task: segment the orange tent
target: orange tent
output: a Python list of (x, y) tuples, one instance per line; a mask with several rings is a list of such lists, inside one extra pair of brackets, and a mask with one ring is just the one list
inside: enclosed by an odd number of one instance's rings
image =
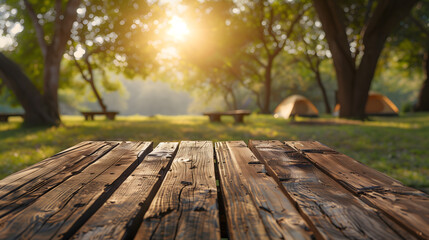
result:
[[(365, 113), (369, 116), (397, 116), (399, 111), (397, 107), (390, 99), (383, 95), (379, 93), (375, 93), (371, 92), (373, 93), (369, 93), (368, 99), (365, 108)], [(340, 108), (341, 107), (338, 103), (335, 107), (334, 111), (334, 115), (338, 116)]]
[(292, 95), (284, 100), (278, 105), (274, 111), (274, 115), (276, 118), (279, 117), (288, 118), (291, 116), (318, 117), (318, 111), (316, 107), (306, 98), (300, 95)]

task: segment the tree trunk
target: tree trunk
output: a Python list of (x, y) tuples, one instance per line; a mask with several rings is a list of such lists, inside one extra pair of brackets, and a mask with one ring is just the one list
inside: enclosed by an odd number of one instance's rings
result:
[(231, 101), (232, 100), (230, 107), (231, 105), (231, 110), (237, 110), (238, 108), (237, 98), (232, 87), (227, 87), (227, 91), (231, 97)]
[(369, 90), (379, 57), (390, 31), (406, 16), (417, 1), (418, 0), (380, 0), (377, 5), (368, 22), (363, 28), (362, 33), (364, 52), (358, 68), (351, 53), (344, 23), (344, 13), (336, 1), (330, 0), (313, 0), (314, 6), (324, 29), (326, 37), (332, 56), (337, 77), (338, 87), (338, 98), (340, 105), (340, 117), (363, 119), (366, 117), (365, 112), (365, 108)]
[(49, 50), (44, 62), (44, 81), (43, 94), (44, 100), (47, 105), (50, 112), (49, 114), (60, 121), (59, 107), (58, 102), (58, 92), (60, 73), (60, 64), (62, 57), (52, 51)]
[(54, 111), (49, 104), (46, 104), (43, 97), (34, 85), (16, 63), (9, 59), (0, 52), (0, 76), (3, 80), (8, 88), (12, 90), (18, 100), (25, 111), (24, 118), (24, 125), (52, 125), (56, 126), (60, 124), (59, 118), (52, 114)]
[(270, 114), (270, 107), (271, 93), (272, 75), (271, 71), (272, 69), (273, 60), (271, 57), (269, 60), (268, 58), (268, 63), (265, 69), (265, 86), (264, 102), (263, 109), (261, 109), (263, 114)]
[(321, 78), (320, 72), (318, 68), (318, 66), (315, 73), (316, 77), (316, 79), (322, 93), (322, 94), (324, 101), (325, 106), (325, 110), (327, 114), (331, 114), (331, 108), (327, 94)]
[(89, 55), (84, 56), (85, 63), (87, 67), (87, 70), (89, 74), (89, 76), (86, 75), (83, 69), (80, 65), (77, 59), (72, 55), (72, 57), (74, 60), (76, 66), (81, 74), (82, 78), (89, 84), (90, 84), (92, 92), (93, 92), (96, 97), (102, 111), (105, 112), (107, 111), (107, 107), (104, 103), (103, 100), (96, 87), (94, 79), (94, 75), (93, 71), (89, 58), (91, 54), (87, 54)]
[[(32, 5), (28, 0), (24, 0), (23, 3), (31, 21), (33, 22), (36, 37), (44, 59), (44, 71), (43, 80), (44, 80), (42, 101), (44, 106), (43, 116), (37, 118), (27, 117), (24, 121), (30, 124), (36, 124), (59, 125), (61, 122), (59, 111), (58, 96), (58, 92), (60, 73), (60, 67), (62, 58), (69, 39), (72, 27), (77, 17), (77, 9), (80, 4), (80, 0), (69, 0), (65, 5), (60, 1), (55, 1), (55, 20), (53, 26), (52, 42), (49, 45), (46, 41), (46, 36), (42, 25)], [(31, 98), (34, 96), (29, 96), (25, 97), (25, 89), (21, 89), (32, 85), (27, 77), (22, 77), (26, 75), (20, 70), (19, 76), (6, 77), (10, 83), (11, 88), (14, 92), (26, 111), (33, 107), (38, 109), (39, 102), (29, 102), (25, 98)], [(33, 89), (31, 94), (35, 94), (40, 95), (37, 89)], [(16, 81), (20, 81), (21, 87), (14, 86)], [(29, 122), (34, 118), (34, 122)], [(28, 103), (31, 105), (23, 106)], [(20, 68), (15, 64), (18, 70)], [(32, 116), (34, 114), (28, 113)], [(61, 10), (65, 7), (64, 11)]]
[(98, 102), (103, 112), (106, 112), (107, 110), (107, 108), (102, 99), (97, 89), (96, 88), (94, 81), (90, 81), (89, 83), (90, 83), (92, 90), (97, 99)]
[(228, 99), (228, 93), (226, 92), (225, 91), (222, 95), (225, 103), (227, 106), (228, 110), (233, 110), (233, 106), (232, 105)]
[(425, 79), (423, 83), (422, 87), (420, 90), (417, 103), (414, 109), (416, 111), (429, 111), (429, 49), (427, 49), (424, 55), (423, 66), (424, 73)]

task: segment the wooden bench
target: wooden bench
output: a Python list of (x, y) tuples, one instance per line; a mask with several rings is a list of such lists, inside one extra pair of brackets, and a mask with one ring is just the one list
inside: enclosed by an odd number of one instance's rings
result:
[(429, 196), (367, 166), (318, 142), (300, 141), (260, 141), (252, 140), (248, 146), (242, 141), (219, 142), (201, 141), (163, 142), (153, 149), (153, 142), (88, 141), (80, 143), (36, 164), (0, 180), (0, 239), (102, 238), (121, 239), (279, 239), (429, 239)]
[(244, 121), (244, 116), (250, 115), (251, 113), (250, 111), (244, 110), (232, 110), (234, 111), (218, 112), (207, 112), (203, 113), (203, 115), (208, 116), (210, 120), (210, 122), (220, 122), (221, 120), (221, 116), (225, 115), (228, 116), (233, 116), (235, 120), (236, 123), (243, 123)]
[(23, 118), (24, 116), (24, 114), (16, 113), (0, 113), (0, 122), (8, 122), (8, 118), (11, 117), (19, 117)]
[(85, 118), (85, 120), (94, 120), (95, 115), (105, 115), (106, 117), (106, 119), (113, 120), (115, 119), (115, 116), (119, 113), (117, 112), (113, 112), (109, 111), (111, 112), (81, 112), (82, 116), (83, 114)]

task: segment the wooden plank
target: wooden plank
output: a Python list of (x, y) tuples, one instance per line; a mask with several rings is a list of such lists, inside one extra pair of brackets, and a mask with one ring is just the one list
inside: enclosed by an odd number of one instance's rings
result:
[(136, 235), (136, 239), (220, 239), (220, 234), (217, 199), (217, 193), (214, 166), (214, 155), (212, 142), (208, 141), (182, 141), (177, 154), (173, 161), (170, 169), (144, 217), (143, 222)]
[[(417, 236), (422, 238), (429, 239), (429, 195), (415, 189), (407, 187), (398, 181), (351, 158), (343, 154), (333, 154), (332, 152), (318, 153), (310, 151), (311, 152), (303, 152), (308, 158), (312, 162), (338, 182), (357, 195), (363, 200), (380, 209), (398, 223)], [(307, 142), (285, 142), (292, 147), (307, 145)], [(314, 143), (312, 145), (316, 148), (319, 146)]]
[(80, 147), (61, 153), (55, 155), (51, 157), (33, 165), (16, 173), (11, 175), (0, 181), (0, 199), (6, 195), (7, 195), (40, 178), (45, 176), (46, 174), (55, 173), (62, 170), (69, 162), (73, 162), (72, 163), (81, 161), (85, 157), (93, 153), (106, 144), (107, 143), (101, 142), (96, 142)]
[[(3, 188), (0, 192), (4, 193), (0, 198), (0, 218), (10, 214), (15, 214), (24, 208), (39, 197), (66, 180), (87, 167), (99, 158), (108, 152), (119, 143), (100, 142), (87, 149), (82, 149), (82, 153), (74, 152), (69, 154), (69, 158), (67, 155), (63, 155), (62, 158), (57, 159), (60, 165), (51, 163), (57, 167), (55, 168), (48, 165), (44, 168), (39, 169), (37, 172), (39, 175), (33, 172), (22, 178), (20, 180), (8, 185), (9, 188)], [(5, 189), (10, 189), (11, 192), (5, 193)]]
[[(50, 163), (54, 161), (56, 162), (60, 162), (60, 163), (66, 159), (60, 157), (62, 156), (66, 153), (79, 149), (83, 151), (88, 150), (92, 150), (96, 149), (96, 144), (100, 144), (101, 143), (93, 142), (81, 142), (81, 143), (62, 151), (61, 152), (56, 154), (51, 157), (41, 161), (28, 167), (10, 175), (0, 180), (0, 190), (9, 185), (10, 184), (16, 184), (16, 181), (20, 180), (21, 178), (26, 177), (28, 178), (30, 174), (38, 170), (39, 170)], [(85, 147), (85, 150), (84, 150), (80, 148)], [(7, 193), (11, 190), (6, 190)], [(9, 186), (10, 189), (14, 189), (12, 188)], [(25, 182), (29, 182), (27, 181), (22, 181)]]
[(220, 173), (220, 182), (222, 193), (224, 197), (225, 206), (229, 229), (229, 233), (232, 239), (257, 239), (267, 237), (271, 239), (313, 239), (312, 234), (307, 224), (286, 196), (283, 194), (275, 180), (266, 174), (265, 166), (257, 159), (243, 141), (235, 141), (231, 142), (222, 142), (216, 143), (216, 151), (218, 158)]
[(159, 144), (143, 161), (115, 192), (91, 218), (74, 234), (73, 238), (84, 239), (129, 239), (134, 237), (136, 231), (142, 222), (139, 220), (147, 209), (162, 181), (176, 152), (178, 144), (177, 142), (165, 142)]
[(225, 208), (225, 213), (227, 220), (230, 239), (268, 239), (268, 234), (262, 221), (259, 216), (259, 212), (241, 181), (240, 175), (242, 174), (238, 168), (230, 163), (231, 163), (232, 156), (225, 142), (217, 142), (215, 146), (217, 159), (218, 159), (219, 177), (220, 186), (222, 193), (223, 200)]
[[(400, 182), (369, 167), (343, 154), (341, 154), (317, 142), (297, 141), (284, 142), (291, 147), (295, 148), (303, 154), (318, 167), (342, 184), (348, 189), (356, 194), (364, 192), (368, 190), (381, 188), (383, 186), (391, 188), (394, 187), (403, 186)], [(327, 149), (327, 151), (318, 152), (320, 148)], [(305, 147), (305, 151), (301, 150)]]
[[(363, 202), (317, 168), (307, 159), (301, 154), (297, 152), (288, 152), (290, 148), (286, 146), (284, 151), (279, 151), (284, 145), (278, 141), (272, 141), (268, 143), (274, 146), (274, 150), (270, 151), (266, 142), (256, 141), (251, 141), (249, 144), (257, 157), (266, 164), (268, 173), (281, 183), (283, 191), (295, 202), (303, 216), (307, 221), (318, 238), (325, 239), (413, 239), (413, 236), (400, 230), (395, 230), (400, 228), (397, 224), (384, 222), (383, 214)], [(263, 147), (262, 151), (258, 146), (261, 144)]]
[(298, 150), (302, 152), (336, 152), (336, 151), (321, 143), (317, 141), (288, 141), (289, 144), (286, 144), (293, 148)]
[(71, 228), (84, 223), (104, 202), (135, 168), (141, 160), (137, 156), (143, 152), (142, 157), (148, 153), (152, 148), (152, 144), (148, 142), (122, 142), (121, 144), (80, 172), (71, 177), (56, 187), (50, 190), (24, 209), (15, 215), (8, 215), (0, 219), (0, 239), (11, 238), (39, 238), (44, 239), (59, 238)]

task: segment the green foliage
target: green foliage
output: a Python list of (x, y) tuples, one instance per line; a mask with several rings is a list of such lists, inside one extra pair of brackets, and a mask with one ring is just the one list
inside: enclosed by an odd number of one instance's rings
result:
[[(125, 75), (130, 78), (136, 75), (146, 76), (155, 69), (157, 65), (154, 59), (157, 53), (151, 43), (154, 39), (154, 23), (160, 16), (162, 12), (155, 2), (150, 2), (143, 0), (101, 1), (82, 0), (77, 12), (78, 16), (71, 32), (71, 40), (69, 40), (65, 56), (66, 61), (62, 61), (60, 88), (75, 88), (77, 97), (83, 90), (76, 76), (80, 74), (73, 61), (71, 56), (76, 55), (79, 61), (83, 54), (90, 55), (91, 68), (100, 70), (97, 74), (97, 78), (101, 77), (100, 86), (104, 86), (106, 91), (114, 91), (120, 89), (120, 82), (106, 77), (104, 71), (114, 71)], [(1, 33), (14, 38), (16, 42), (7, 49), (9, 57), (17, 61), (40, 91), (43, 85), (43, 57), (36, 37), (35, 30), (28, 13), (21, 1), (8, 0), (0, 3), (0, 25)], [(52, 40), (54, 33), (55, 11), (54, 6), (56, 1), (30, 1), (45, 33), (45, 39), (49, 45)], [(15, 34), (10, 33), (15, 25), (21, 26), (24, 30)], [(88, 70), (88, 66), (81, 63), (84, 72)], [(62, 0), (63, 9), (68, 1)]]
[[(213, 0), (204, 2), (194, 1), (186, 1), (189, 7), (186, 16), (192, 19), (193, 24), (191, 29), (199, 29), (189, 37), (190, 41), (178, 45), (179, 53), (185, 74), (185, 87), (194, 88), (199, 88), (199, 91), (204, 90), (208, 99), (215, 97), (222, 97), (229, 108), (240, 108), (245, 106), (249, 109), (248, 99), (252, 95), (253, 107), (263, 108), (265, 92), (267, 81), (271, 81), (276, 84), (284, 79), (274, 78), (268, 76), (282, 70), (287, 65), (285, 61), (273, 61), (288, 53), (282, 50), (294, 33), (294, 25), (308, 6), (307, 1), (291, 2), (285, 3), (281, 1), (219, 1)], [(274, 91), (278, 89), (270, 88)]]
[(423, 73), (422, 68), (423, 56), (425, 51), (428, 51), (429, 47), (429, 26), (426, 25), (429, 21), (429, 0), (425, 0), (418, 3), (413, 9), (409, 17), (400, 23), (400, 27), (397, 28), (388, 40), (387, 49), (384, 53), (384, 61), (387, 62), (396, 69), (400, 69), (411, 78), (413, 75), (417, 74), (421, 75)]
[(150, 45), (150, 41), (154, 41), (153, 33), (155, 23), (158, 19), (160, 12), (155, 5), (148, 4), (147, 1), (137, 0), (126, 0), (119, 3), (112, 1), (83, 1), (82, 5), (78, 10), (78, 18), (71, 36), (73, 42), (70, 49), (69, 54), (80, 55), (75, 52), (79, 49), (84, 50), (85, 54), (91, 55), (94, 68), (103, 68), (117, 71), (131, 77), (136, 74), (145, 76), (150, 72), (155, 65), (154, 60), (156, 53), (155, 49)]
[(3, 177), (37, 162), (81, 141), (94, 140), (111, 140), (152, 141), (156, 144), (163, 141), (200, 140), (222, 141), (227, 140), (270, 139), (285, 140), (317, 140), (351, 157), (393, 177), (412, 187), (429, 188), (429, 161), (427, 161), (429, 141), (427, 137), (429, 133), (429, 114), (409, 114), (394, 118), (374, 118), (370, 121), (363, 122), (357, 121), (347, 121), (329, 118), (321, 118), (309, 123), (309, 119), (298, 118), (296, 124), (283, 119), (276, 119), (270, 116), (252, 115), (245, 119), (246, 125), (236, 125), (231, 117), (222, 117), (222, 123), (209, 123), (206, 116), (178, 116), (170, 117), (157, 115), (152, 117), (133, 116), (129, 117), (120, 116), (116, 121), (108, 121), (101, 117), (91, 122), (83, 121), (83, 116), (67, 116), (63, 117), (64, 126), (56, 128), (19, 128), (20, 118), (13, 118), (12, 122), (0, 124), (0, 137), (2, 141), (0, 148), (0, 176)]

